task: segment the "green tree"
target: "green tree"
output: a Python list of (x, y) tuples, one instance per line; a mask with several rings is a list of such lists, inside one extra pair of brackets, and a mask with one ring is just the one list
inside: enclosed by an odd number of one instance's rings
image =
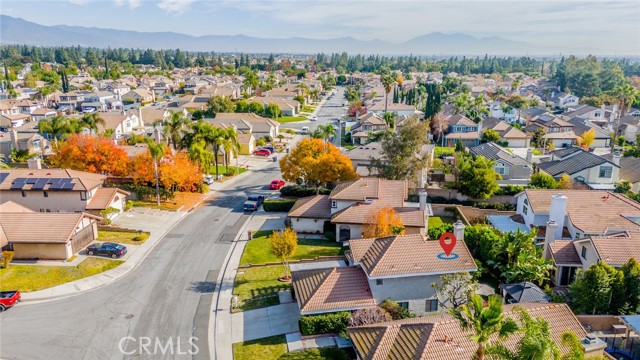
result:
[(238, 133), (236, 129), (232, 127), (228, 127), (230, 128), (222, 129), (223, 135), (223, 147), (225, 154), (224, 158), (225, 164), (225, 170), (228, 175), (229, 172), (230, 154), (234, 154), (237, 161), (238, 155), (241, 146), (238, 140)]
[(419, 122), (415, 117), (405, 120), (402, 127), (398, 127), (396, 133), (384, 133), (381, 143), (382, 155), (382, 159), (372, 159), (370, 167), (376, 169), (380, 177), (393, 180), (414, 179), (419, 171), (425, 169), (428, 163), (428, 158), (421, 150), (427, 142), (428, 125), (424, 122)]
[(569, 287), (569, 295), (573, 300), (570, 305), (575, 312), (581, 314), (605, 314), (609, 313), (611, 297), (612, 297), (612, 272), (609, 266), (601, 262), (596, 263), (591, 266), (584, 272), (579, 269), (572, 284)]
[(625, 302), (627, 306), (627, 313), (632, 314), (639, 309), (640, 303), (640, 263), (635, 258), (631, 258), (627, 263), (620, 268), (620, 270), (623, 274), (625, 291), (624, 292)]
[(500, 343), (491, 346), (487, 349), (487, 353), (493, 359), (498, 358), (504, 360), (560, 360), (560, 349), (553, 339), (549, 323), (542, 317), (534, 318), (524, 309), (518, 308), (520, 327), (523, 336), (518, 342), (515, 351), (510, 350)]
[(529, 186), (536, 189), (553, 189), (557, 188), (557, 183), (555, 179), (551, 176), (541, 172), (537, 172), (539, 173), (535, 173), (531, 176), (531, 180)]
[(53, 138), (55, 142), (63, 140), (69, 136), (69, 135), (74, 134), (79, 132), (79, 123), (77, 119), (68, 118), (61, 115), (57, 115), (49, 119), (44, 119), (39, 122), (38, 125), (39, 132), (42, 134), (47, 134)]
[(227, 97), (219, 96), (212, 96), (207, 102), (207, 108), (206, 112), (207, 116), (215, 117), (217, 113), (229, 113), (235, 111), (235, 105), (231, 99)]
[(147, 143), (149, 151), (154, 163), (155, 185), (156, 191), (156, 195), (157, 205), (160, 206), (160, 198), (159, 181), (158, 162), (164, 155), (165, 150), (162, 144), (156, 144), (151, 138), (147, 138)]
[(316, 129), (312, 134), (312, 137), (322, 139), (326, 142), (327, 141), (332, 137), (335, 136), (336, 132), (332, 124), (327, 124), (325, 125), (319, 125)]
[(104, 119), (100, 115), (97, 111), (92, 113), (87, 113), (81, 118), (79, 123), (80, 127), (88, 129), (93, 134), (97, 134), (98, 130), (98, 125), (102, 125), (104, 127), (106, 123)]
[(484, 360), (487, 347), (491, 345), (491, 338), (496, 335), (499, 340), (504, 340), (514, 333), (518, 331), (518, 325), (514, 320), (504, 315), (503, 311), (502, 298), (498, 295), (492, 295), (488, 297), (487, 306), (483, 306), (483, 300), (480, 295), (474, 294), (471, 299), (471, 303), (463, 305), (458, 309), (448, 309), (449, 314), (459, 321), (462, 330), (467, 331), (471, 331), (470, 339), (478, 345), (474, 358), (476, 360)]
[(482, 156), (478, 156), (474, 159), (467, 157), (461, 157), (458, 166), (459, 188), (462, 193), (475, 199), (486, 199), (492, 196), (499, 188), (496, 179), (497, 175), (494, 170), (494, 162)]
[(163, 135), (167, 140), (168, 145), (172, 145), (175, 150), (179, 149), (182, 138), (182, 132), (184, 128), (188, 123), (187, 118), (180, 112), (175, 112), (171, 111), (169, 117), (165, 119), (161, 119), (157, 120), (153, 123), (154, 127), (161, 124), (162, 128)]
[(500, 140), (500, 136), (497, 132), (492, 129), (488, 129), (482, 133), (482, 141), (483, 143), (492, 142), (496, 142)]
[(392, 89), (396, 82), (395, 78), (390, 75), (383, 75), (381, 78), (381, 82), (383, 87), (385, 90), (385, 108), (384, 112), (386, 113), (387, 112), (388, 102), (388, 95)]
[(285, 271), (283, 279), (287, 280), (291, 279), (289, 268), (289, 259), (296, 253), (298, 240), (296, 231), (291, 228), (286, 228), (285, 230), (273, 232), (270, 237), (270, 242), (271, 252), (282, 261)]
[(278, 105), (274, 103), (269, 103), (265, 109), (264, 110), (265, 116), (276, 119), (280, 116), (282, 112)]
[(522, 109), (526, 109), (529, 107), (529, 103), (526, 98), (523, 97), (518, 95), (514, 95), (507, 99), (505, 103), (514, 108), (518, 110), (518, 119), (522, 118), (521, 117), (521, 111)]
[(442, 89), (438, 84), (434, 83), (427, 83), (425, 86), (426, 97), (424, 114), (425, 112), (425, 119), (431, 119), (438, 113), (442, 110), (443, 103), (442, 100)]
[(440, 276), (440, 283), (431, 283), (441, 308), (449, 308), (456, 309), (470, 301), (474, 293), (479, 289), (479, 285), (468, 272), (457, 272)]

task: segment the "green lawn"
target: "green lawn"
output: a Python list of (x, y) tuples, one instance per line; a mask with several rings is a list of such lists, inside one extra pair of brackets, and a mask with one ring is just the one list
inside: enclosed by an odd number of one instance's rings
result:
[(278, 122), (283, 123), (298, 122), (307, 120), (307, 118), (306, 117), (294, 116), (281, 116), (283, 117), (278, 117), (277, 120)]
[(278, 278), (284, 275), (284, 267), (280, 265), (268, 266), (255, 267), (244, 269), (238, 269), (238, 274), (235, 279), (233, 295), (238, 295), (239, 309), (234, 309), (234, 312), (243, 311), (271, 306), (279, 304), (278, 291), (281, 291), (290, 289), (290, 283), (282, 282), (278, 281)]
[(455, 152), (455, 148), (453, 147), (448, 147), (436, 146), (434, 152), (434, 156), (447, 155), (453, 155)]
[(114, 242), (123, 244), (140, 245), (144, 243), (149, 237), (149, 233), (147, 232), (136, 233), (132, 232), (109, 231), (103, 230), (99, 230), (97, 241), (108, 242)]
[[(221, 174), (227, 176), (232, 176), (236, 175), (241, 174), (247, 171), (247, 169), (242, 167), (231, 166), (228, 166), (228, 174), (227, 172), (227, 168), (223, 165), (219, 164), (218, 167), (218, 174)], [(216, 169), (215, 165), (212, 165), (209, 170), (209, 174), (214, 175), (216, 174)]]
[(301, 112), (311, 113), (315, 110), (316, 106), (308, 105), (306, 105), (302, 107)]
[(22, 292), (29, 292), (48, 288), (106, 271), (121, 265), (122, 261), (90, 257), (83, 261), (77, 267), (69, 266), (18, 265), (12, 265), (8, 268), (4, 269), (0, 269), (0, 291), (19, 289)]
[[(325, 240), (303, 239), (298, 239), (298, 247), (296, 253), (291, 260), (307, 259), (322, 256), (326, 256), (339, 255), (343, 254), (344, 250), (340, 243), (333, 241)], [(270, 262), (279, 262), (279, 259), (272, 254), (270, 250), (270, 243), (268, 238), (268, 234), (259, 233), (257, 237), (247, 243), (241, 259), (240, 264), (258, 264)]]
[(430, 216), (428, 220), (428, 224), (429, 228), (438, 227), (444, 224), (444, 223), (448, 223), (452, 224), (455, 222), (455, 218), (451, 217), (446, 217)]
[(234, 360), (276, 360), (287, 352), (286, 339), (285, 335), (278, 335), (275, 336), (249, 341), (233, 344), (233, 356)]

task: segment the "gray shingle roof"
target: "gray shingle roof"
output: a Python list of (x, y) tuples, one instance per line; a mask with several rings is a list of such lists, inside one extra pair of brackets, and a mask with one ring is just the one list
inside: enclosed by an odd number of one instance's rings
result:
[(545, 172), (554, 177), (559, 176), (565, 173), (571, 175), (590, 168), (607, 163), (617, 167), (614, 163), (610, 162), (599, 156), (585, 151), (565, 159), (547, 162), (539, 163), (538, 167)]
[(595, 131), (595, 138), (609, 138), (610, 136), (608, 131), (601, 128), (602, 127), (594, 126), (590, 125), (589, 121), (578, 117), (574, 117), (567, 121), (573, 125), (574, 125), (574, 132), (580, 135), (589, 130), (594, 129)]
[(521, 158), (506, 151), (499, 146), (493, 143), (485, 143), (470, 148), (469, 150), (472, 154), (477, 156), (480, 155), (491, 160), (497, 161), (501, 161), (506, 162), (512, 165), (530, 165), (526, 160)]
[(556, 150), (551, 153), (554, 157), (555, 158), (563, 159), (569, 155), (582, 151), (579, 147), (572, 147), (563, 148)]
[(546, 293), (533, 283), (529, 282), (521, 282), (523, 283), (509, 284), (502, 284), (501, 287), (513, 298), (518, 302), (537, 303), (548, 303), (551, 299)]

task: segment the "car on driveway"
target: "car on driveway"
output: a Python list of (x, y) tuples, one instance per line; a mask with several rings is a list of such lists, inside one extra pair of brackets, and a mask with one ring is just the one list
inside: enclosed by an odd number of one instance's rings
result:
[(278, 190), (284, 186), (285, 184), (286, 183), (282, 180), (273, 180), (270, 184), (269, 186), (270, 190)]
[(312, 116), (308, 119), (310, 119), (310, 121), (316, 121), (318, 120), (318, 116)]
[(108, 242), (100, 244), (100, 243), (93, 244), (88, 246), (86, 250), (88, 255), (105, 255), (115, 259), (116, 258), (123, 256), (127, 253), (127, 249), (124, 245)]
[(259, 156), (263, 156), (267, 157), (271, 155), (271, 153), (269, 150), (265, 149), (256, 149), (253, 153), (254, 155)]
[(21, 296), (20, 291), (16, 290), (11, 290), (13, 291), (4, 291), (0, 292), (0, 312), (2, 312), (11, 307), (21, 300)]
[(270, 151), (272, 155), (273, 154), (275, 153), (275, 148), (271, 146), (264, 146), (260, 148), (262, 149), (266, 149)]
[(305, 134), (309, 132), (309, 127), (307, 126), (303, 126), (301, 129), (301, 133)]
[(246, 211), (256, 211), (264, 201), (264, 196), (262, 195), (257, 194), (253, 194), (248, 196), (247, 200), (245, 201), (243, 205), (243, 209)]

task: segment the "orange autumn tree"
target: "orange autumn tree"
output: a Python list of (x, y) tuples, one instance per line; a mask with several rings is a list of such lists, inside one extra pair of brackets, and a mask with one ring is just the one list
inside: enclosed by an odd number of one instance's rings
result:
[(186, 153), (182, 151), (178, 151), (173, 154), (170, 153), (160, 160), (159, 168), (158, 169), (161, 183), (165, 189), (176, 191), (183, 191), (192, 192), (197, 190), (199, 185), (202, 181), (202, 173), (199, 167), (191, 161)]
[(129, 169), (129, 159), (125, 150), (117, 146), (112, 140), (102, 137), (98, 137), (82, 134), (74, 134), (64, 141), (54, 145), (54, 154), (47, 159), (51, 167), (70, 169), (117, 176), (127, 176)]
[(146, 185), (151, 184), (155, 182), (155, 177), (154, 173), (153, 160), (148, 150), (146, 152), (138, 155), (133, 158), (130, 163), (130, 176), (132, 177), (134, 185)]
[(283, 177), (286, 181), (295, 182), (300, 179), (310, 186), (318, 187), (329, 182), (336, 183), (349, 180), (357, 179), (358, 177), (354, 170), (350, 159), (344, 155), (331, 143), (326, 143), (320, 139), (308, 138), (301, 141), (287, 154), (280, 161), (280, 167)]
[(394, 235), (401, 235), (405, 233), (405, 228), (401, 219), (393, 208), (385, 207), (377, 211), (372, 211), (368, 217), (366, 222), (363, 227), (363, 232), (362, 234), (363, 238), (369, 238), (384, 237)]

